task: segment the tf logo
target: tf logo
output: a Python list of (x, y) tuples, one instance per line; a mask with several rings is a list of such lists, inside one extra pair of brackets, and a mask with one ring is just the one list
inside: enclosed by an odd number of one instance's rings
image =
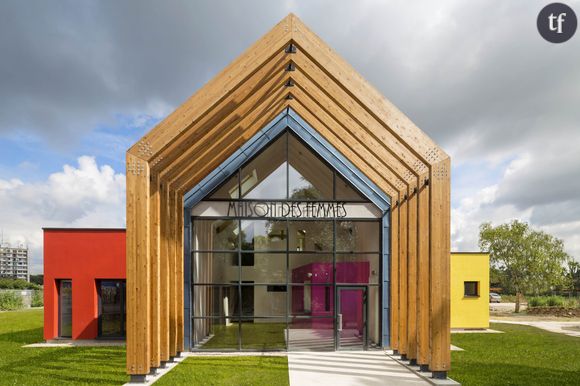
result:
[(540, 34), (547, 41), (554, 43), (562, 43), (570, 39), (574, 34), (577, 28), (577, 19), (573, 10), (567, 5), (560, 3), (551, 3), (543, 8), (540, 12), (537, 19), (537, 27)]

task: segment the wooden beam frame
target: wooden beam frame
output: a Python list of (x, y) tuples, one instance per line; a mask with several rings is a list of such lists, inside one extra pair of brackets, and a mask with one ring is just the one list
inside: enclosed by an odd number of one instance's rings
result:
[[(184, 275), (183, 194), (190, 190), (284, 109), (290, 107), (345, 157), (391, 198), (390, 253), (391, 258), (390, 299), (391, 347), (435, 372), (447, 372), (450, 367), (449, 338), (450, 159), (436, 144), (293, 15), (289, 15), (127, 151), (127, 370), (129, 374), (143, 375), (183, 351), (184, 323)], [(290, 43), (298, 49), (295, 53), (284, 51)], [(293, 71), (287, 71), (288, 63), (293, 63)], [(291, 78), (293, 86), (286, 85)]]

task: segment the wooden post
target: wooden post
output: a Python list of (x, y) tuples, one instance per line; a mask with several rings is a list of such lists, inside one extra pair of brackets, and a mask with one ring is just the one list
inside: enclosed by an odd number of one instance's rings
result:
[(391, 235), (391, 276), (390, 291), (391, 297), (390, 312), (391, 316), (390, 325), (391, 349), (398, 351), (399, 347), (399, 262), (400, 258), (399, 249), (399, 207), (398, 202), (392, 202), (391, 211), (391, 221), (390, 225)]
[(399, 208), (399, 228), (400, 232), (399, 237), (399, 249), (400, 253), (399, 268), (399, 353), (406, 357), (408, 350), (407, 344), (408, 340), (407, 328), (408, 322), (407, 304), (408, 284), (408, 275), (407, 271), (408, 267), (408, 244), (407, 240), (408, 230), (408, 194), (406, 192), (400, 195), (402, 196)]
[(184, 220), (183, 193), (178, 191), (176, 198), (177, 200), (177, 238), (176, 261), (176, 331), (176, 349), (178, 353), (182, 352), (184, 349), (184, 233)]
[(430, 301), (429, 297), (430, 293), (430, 274), (429, 253), (430, 249), (429, 240), (429, 194), (428, 175), (425, 174), (419, 177), (420, 185), (418, 191), (418, 261), (418, 311), (417, 340), (418, 350), (417, 361), (424, 371), (427, 369), (430, 362), (430, 354), (429, 327), (430, 317), (429, 310)]
[(151, 317), (150, 350), (151, 350), (150, 367), (160, 367), (160, 305), (160, 244), (160, 201), (159, 178), (158, 174), (152, 174), (150, 188), (150, 268), (150, 283), (151, 295), (150, 299)]
[(128, 152), (126, 158), (126, 202), (127, 214), (126, 250), (127, 282), (126, 288), (127, 304), (127, 335), (126, 339), (127, 349), (127, 370), (130, 375), (143, 375), (148, 373), (150, 369), (150, 292), (150, 233), (149, 229), (150, 185), (149, 165), (143, 160)]
[(431, 345), (431, 356), (430, 369), (442, 377), (450, 368), (450, 274), (449, 270), (450, 252), (450, 162), (448, 158), (437, 163), (431, 168), (430, 179), (430, 239), (431, 251), (430, 266), (431, 278), (430, 309), (431, 329), (430, 333)]
[(415, 190), (415, 183), (409, 187), (408, 210), (408, 249), (407, 271), (408, 277), (407, 282), (408, 286), (407, 301), (407, 308), (408, 312), (407, 323), (407, 357), (414, 365), (417, 358), (417, 194)]
[(169, 192), (166, 183), (164, 182), (160, 184), (161, 207), (161, 243), (160, 276), (160, 361), (167, 361), (170, 359), (169, 348), (169, 305), (170, 301), (169, 294), (169, 246), (170, 242), (169, 237)]
[(170, 189), (169, 194), (169, 246), (168, 250), (169, 270), (169, 355), (174, 357), (177, 353), (177, 346), (176, 348), (177, 339), (176, 332), (177, 332), (176, 297), (176, 264), (177, 234), (176, 197), (175, 191)]

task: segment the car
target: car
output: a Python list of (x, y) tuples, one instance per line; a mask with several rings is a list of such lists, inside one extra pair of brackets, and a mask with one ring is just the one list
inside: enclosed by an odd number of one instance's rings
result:
[(489, 302), (492, 303), (501, 303), (501, 297), (500, 295), (496, 293), (490, 292), (489, 297)]

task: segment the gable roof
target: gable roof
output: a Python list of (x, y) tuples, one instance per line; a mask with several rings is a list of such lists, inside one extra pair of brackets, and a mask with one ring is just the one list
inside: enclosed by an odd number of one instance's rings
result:
[(418, 184), (418, 179), (429, 171), (429, 167), (449, 157), (436, 144), (309, 29), (295, 15), (290, 14), (209, 82), (129, 149), (129, 153), (148, 164), (151, 172), (167, 182), (172, 190), (184, 192), (190, 190), (276, 116), (289, 107), (320, 134), (388, 195), (394, 200)]

